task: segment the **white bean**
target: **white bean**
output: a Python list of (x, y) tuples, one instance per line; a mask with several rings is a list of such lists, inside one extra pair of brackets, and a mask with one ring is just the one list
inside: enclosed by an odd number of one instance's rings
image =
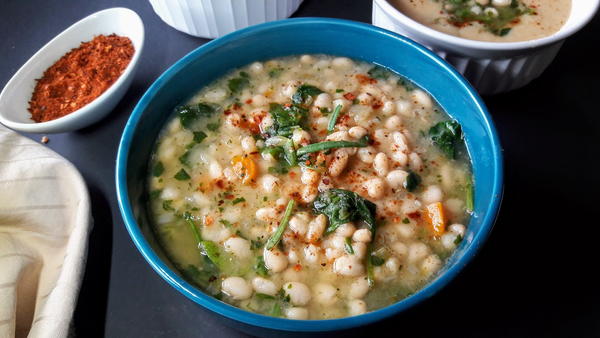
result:
[(384, 181), (380, 178), (376, 177), (368, 180), (364, 183), (364, 185), (367, 190), (368, 195), (373, 198), (376, 199), (382, 198), (385, 192), (385, 185)]
[(396, 105), (393, 102), (389, 101), (385, 101), (381, 110), (384, 115), (389, 115), (387, 116), (394, 114), (396, 109)]
[(424, 275), (429, 276), (436, 272), (441, 268), (442, 264), (442, 263), (440, 259), (437, 255), (433, 254), (431, 254), (425, 258), (421, 264), (421, 270)]
[(256, 151), (257, 150), (256, 146), (256, 142), (254, 138), (251, 136), (246, 136), (241, 139), (241, 145), (243, 150), (247, 153), (251, 153)]
[(368, 292), (369, 290), (369, 285), (368, 280), (366, 276), (361, 276), (354, 280), (350, 285), (350, 287), (348, 293), (350, 299), (357, 299), (364, 298)]
[(345, 57), (337, 57), (332, 60), (332, 65), (333, 67), (341, 70), (348, 69), (352, 68), (354, 66), (354, 62), (350, 59)]
[(319, 214), (316, 218), (309, 223), (308, 229), (307, 238), (309, 242), (314, 243), (318, 241), (321, 237), (324, 231), (327, 224), (327, 218), (324, 214)]
[(214, 179), (216, 179), (220, 178), (223, 174), (221, 165), (217, 162), (215, 161), (211, 161), (209, 165), (209, 176)]
[(266, 175), (261, 176), (259, 180), (259, 184), (265, 192), (270, 193), (274, 192), (278, 186), (279, 184), (279, 178), (269, 174), (264, 174)]
[(289, 221), (289, 228), (294, 232), (302, 236), (304, 236), (306, 233), (308, 229), (309, 216), (305, 213), (297, 213), (297, 214), (291, 217)]
[(313, 298), (320, 304), (326, 306), (330, 306), (336, 303), (338, 299), (337, 296), (337, 289), (330, 284), (322, 283), (318, 283), (313, 286)]
[(238, 300), (242, 300), (250, 298), (252, 294), (252, 288), (248, 284), (244, 278), (238, 277), (228, 277), (222, 281), (221, 288), (224, 293), (234, 299)]
[(431, 108), (432, 106), (432, 100), (430, 96), (425, 92), (419, 89), (416, 89), (412, 91), (411, 98), (413, 101), (419, 105), (424, 108)]
[(269, 250), (265, 248), (263, 251), (263, 257), (265, 264), (266, 268), (276, 273), (282, 271), (287, 267), (288, 263), (287, 257), (279, 250), (275, 248)]
[(362, 263), (357, 258), (353, 256), (344, 255), (337, 258), (334, 262), (333, 267), (333, 271), (338, 274), (346, 276), (358, 276), (364, 274), (364, 267)]
[(315, 60), (313, 56), (309, 55), (302, 55), (300, 58), (300, 62), (304, 64), (311, 64), (315, 62)]
[(510, 5), (511, 5), (512, 0), (492, 0), (492, 5), (496, 7), (506, 7)]
[(334, 100), (333, 99), (332, 106), (334, 108), (340, 105), (341, 105), (341, 107), (340, 111), (347, 111), (350, 106), (351, 106), (352, 102), (343, 98), (338, 98)]
[(458, 235), (452, 232), (446, 232), (441, 236), (440, 241), (445, 248), (448, 249), (454, 249), (456, 246), (455, 242), (457, 239)]
[(449, 226), (449, 231), (450, 231), (454, 233), (463, 237), (465, 236), (466, 228), (464, 225), (460, 224), (453, 224)]
[(358, 151), (358, 156), (361, 161), (365, 163), (370, 164), (374, 162), (376, 151), (374, 147), (368, 146), (369, 147), (360, 148)]
[(255, 62), (250, 65), (250, 71), (255, 74), (257, 74), (261, 73), (264, 69), (264, 67), (262, 63), (260, 62)]
[(338, 149), (333, 153), (333, 158), (330, 163), (328, 169), (329, 175), (333, 177), (339, 176), (343, 171), (348, 163), (349, 157), (348, 152), (344, 149)]
[(282, 95), (287, 98), (291, 98), (296, 92), (298, 88), (300, 85), (300, 81), (296, 80), (290, 80), (284, 84), (282, 89), (281, 92)]
[(400, 128), (402, 124), (402, 119), (397, 115), (393, 115), (387, 119), (385, 123), (385, 127), (392, 130), (396, 130)]
[(352, 237), (353, 241), (366, 243), (370, 242), (372, 238), (372, 234), (370, 230), (368, 229), (360, 229), (355, 231)]
[(244, 239), (240, 237), (231, 237), (223, 243), (225, 251), (229, 252), (241, 259), (248, 258), (252, 254), (249, 241)]
[(406, 136), (401, 132), (397, 131), (396, 131), (392, 133), (392, 138), (394, 142), (395, 147), (396, 147), (395, 151), (405, 152), (405, 153), (409, 151), (408, 141)]
[(283, 289), (286, 295), (290, 297), (290, 302), (294, 305), (302, 306), (308, 304), (311, 299), (311, 293), (309, 288), (305, 284), (298, 282), (289, 282), (283, 285)]
[(301, 181), (303, 184), (308, 185), (314, 185), (318, 184), (320, 176), (320, 175), (317, 171), (310, 169), (306, 168), (302, 168)]
[(484, 9), (483, 13), (488, 16), (492, 17), (496, 17), (500, 14), (499, 13), (496, 8), (490, 7), (488, 7)]
[(366, 135), (367, 134), (367, 130), (364, 128), (360, 126), (354, 126), (348, 130), (349, 135), (354, 138), (357, 139), (358, 139)]
[(285, 310), (286, 317), (290, 319), (301, 320), (307, 320), (309, 317), (309, 313), (307, 309), (302, 307), (290, 307)]
[(396, 111), (404, 116), (411, 117), (411, 104), (409, 101), (403, 100), (400, 100), (396, 101)]
[(391, 246), (393, 253), (400, 258), (405, 258), (408, 253), (408, 248), (404, 243), (400, 242), (394, 242)]
[(389, 170), (389, 160), (386, 154), (382, 152), (379, 152), (375, 157), (373, 163), (373, 167), (378, 176), (386, 176)]
[(394, 161), (398, 163), (399, 166), (405, 167), (408, 163), (408, 155), (401, 151), (394, 151), (391, 156)]
[(435, 185), (430, 185), (423, 191), (421, 199), (423, 203), (428, 204), (439, 202), (441, 202), (443, 198), (443, 192), (441, 188), (439, 186)]
[(265, 278), (259, 277), (255, 277), (252, 281), (252, 285), (254, 289), (257, 293), (261, 293), (274, 296), (278, 291), (278, 289), (275, 283)]
[(421, 171), (423, 167), (423, 163), (421, 157), (416, 153), (413, 152), (409, 154), (409, 164), (410, 168), (414, 171)]
[(325, 108), (331, 110), (332, 108), (332, 100), (331, 96), (327, 93), (321, 93), (315, 98), (314, 105), (315, 106), (319, 108)]
[(341, 225), (334, 231), (336, 235), (344, 238), (347, 237), (351, 237), (354, 233), (356, 229), (353, 223), (346, 223)]
[(348, 312), (350, 316), (355, 316), (363, 314), (367, 312), (367, 307), (366, 303), (362, 300), (358, 299), (353, 299), (348, 302)]
[(310, 143), (311, 138), (310, 134), (306, 131), (301, 129), (295, 129), (292, 133), (292, 140), (295, 146), (304, 145), (306, 145)]
[(407, 172), (403, 170), (397, 169), (389, 172), (386, 177), (386, 180), (388, 184), (391, 188), (396, 189), (403, 187), (407, 177), (408, 177), (408, 172)]
[(413, 263), (423, 259), (424, 258), (428, 255), (430, 251), (428, 247), (428, 246), (421, 242), (415, 242), (411, 244), (410, 244), (408, 248), (408, 262)]
[(259, 94), (252, 96), (252, 105), (255, 107), (262, 107), (268, 104), (269, 103), (267, 98), (263, 95)]
[(312, 244), (310, 244), (304, 248), (304, 253), (305, 261), (310, 264), (314, 265), (319, 263), (320, 253), (320, 249), (316, 246)]
[(257, 219), (262, 221), (269, 222), (274, 220), (277, 219), (278, 213), (276, 209), (271, 207), (265, 207), (257, 209), (255, 215)]

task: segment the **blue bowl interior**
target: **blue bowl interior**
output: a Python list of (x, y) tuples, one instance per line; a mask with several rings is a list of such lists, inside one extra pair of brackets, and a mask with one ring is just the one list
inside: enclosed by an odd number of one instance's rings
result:
[[(127, 228), (135, 244), (149, 263), (164, 279), (190, 299), (226, 317), (254, 326), (291, 331), (322, 331), (346, 329), (373, 322), (397, 313), (429, 297), (450, 281), (475, 254), (491, 230), (499, 207), (502, 191), (502, 157), (498, 138), (489, 116), (480, 98), (461, 76), (447, 64), (425, 48), (408, 39), (373, 26), (342, 20), (308, 18), (286, 20), (259, 25), (236, 32), (202, 46), (189, 54), (168, 69), (148, 90), (135, 108), (125, 128), (119, 149), (117, 161), (117, 187), (120, 208)], [(470, 223), (464, 240), (437, 278), (417, 293), (391, 306), (356, 317), (316, 321), (296, 321), (253, 314), (228, 305), (206, 295), (183, 279), (168, 260), (155, 240), (146, 215), (145, 194), (148, 161), (159, 131), (170, 117), (175, 106), (185, 101), (205, 85), (233, 69), (258, 60), (267, 60), (278, 56), (317, 53), (345, 56), (382, 65), (404, 76), (431, 94), (446, 112), (461, 123), (466, 137), (467, 148), (471, 156), (475, 182), (475, 213)]]

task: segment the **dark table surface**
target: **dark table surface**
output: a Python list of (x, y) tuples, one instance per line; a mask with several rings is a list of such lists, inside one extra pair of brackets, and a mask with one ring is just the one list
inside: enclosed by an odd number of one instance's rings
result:
[[(369, 334), (424, 337), (532, 337), (537, 336), (600, 337), (600, 278), (598, 273), (599, 243), (596, 229), (600, 224), (598, 212), (600, 124), (599, 93), (600, 63), (593, 47), (600, 45), (600, 18), (597, 14), (592, 23), (567, 41), (554, 62), (542, 76), (523, 89), (491, 97), (484, 97), (498, 128), (504, 149), (506, 182), (503, 206), (491, 237), (476, 259), (447, 287), (432, 299), (387, 321), (356, 331), (360, 336)], [(90, 236), (88, 260), (74, 319), (75, 334), (82, 337), (106, 336), (113, 337), (187, 337), (191, 336), (240, 337), (244, 335), (216, 321), (214, 317), (167, 285), (144, 261), (127, 234), (118, 209), (114, 183), (114, 168), (117, 148), (123, 127), (137, 101), (152, 82), (175, 61), (207, 41), (180, 33), (166, 25), (154, 14), (148, 1), (136, 0), (118, 1), (0, 0), (0, 87), (4, 85), (19, 67), (45, 43), (76, 21), (98, 10), (119, 6), (131, 8), (142, 17), (146, 28), (146, 45), (132, 86), (115, 110), (101, 122), (77, 132), (52, 135), (47, 145), (74, 163), (86, 180), (91, 196), (95, 224)], [(294, 16), (325, 16), (371, 22), (371, 1), (306, 0)], [(38, 142), (42, 135), (27, 135)]]

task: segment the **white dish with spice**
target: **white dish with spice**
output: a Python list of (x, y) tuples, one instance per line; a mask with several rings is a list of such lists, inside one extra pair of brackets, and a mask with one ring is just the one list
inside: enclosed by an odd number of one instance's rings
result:
[[(125, 8), (111, 8), (94, 13), (75, 23), (51, 40), (29, 59), (15, 74), (8, 82), (0, 94), (0, 122), (6, 126), (18, 131), (36, 133), (58, 133), (76, 130), (95, 123), (110, 113), (124, 95), (132, 81), (140, 55), (143, 49), (144, 39), (144, 27), (141, 18), (132, 10)], [(134, 53), (129, 63), (115, 82), (101, 94), (88, 104), (62, 117), (46, 122), (34, 122), (28, 109), (30, 100), (38, 79), (42, 77), (45, 71), (69, 51), (80, 46), (82, 42), (91, 41), (95, 36), (114, 34), (129, 38), (134, 48)]]
[(575, 33), (591, 20), (598, 8), (600, 0), (571, 0), (571, 12), (565, 23), (557, 32), (541, 38), (526, 41), (510, 42), (494, 42), (471, 40), (444, 33), (429, 27), (409, 17), (397, 9), (387, 0), (374, 0), (372, 19), (374, 25), (402, 34), (426, 46), (450, 63), (471, 82), (478, 91), (484, 94), (494, 94), (508, 91), (522, 87), (541, 75), (553, 60), (566, 38)]

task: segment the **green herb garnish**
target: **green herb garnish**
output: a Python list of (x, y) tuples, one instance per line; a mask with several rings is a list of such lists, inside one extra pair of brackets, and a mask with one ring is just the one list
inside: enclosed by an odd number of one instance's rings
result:
[(174, 175), (174, 177), (175, 179), (181, 181), (188, 180), (191, 178), (187, 172), (183, 168)]
[(330, 133), (334, 130), (342, 108), (342, 105), (337, 105), (334, 109), (329, 121), (327, 130)]
[(267, 277), (269, 275), (268, 270), (266, 267), (263, 256), (258, 256), (256, 259), (255, 263), (253, 266), (254, 271), (260, 276), (265, 277)]
[(368, 144), (368, 139), (365, 137), (358, 142), (346, 141), (327, 141), (316, 143), (310, 144), (306, 146), (299, 148), (296, 152), (297, 156), (300, 156), (309, 153), (317, 152), (336, 148), (359, 147), (366, 147)]
[(241, 203), (246, 201), (245, 198), (241, 197), (237, 198), (236, 198), (232, 201), (232, 205), (237, 205), (235, 204)]
[(237, 93), (238, 93), (245, 88), (249, 86), (250, 83), (248, 74), (244, 72), (240, 72), (240, 77), (234, 78), (228, 80), (228, 87), (232, 93), (236, 94)]
[(390, 75), (390, 71), (387, 69), (383, 67), (379, 66), (376, 65), (369, 70), (368, 73), (369, 76), (376, 79), (380, 79), (384, 80), (388, 79)]
[(407, 191), (411, 192), (415, 190), (421, 182), (421, 177), (417, 174), (411, 171), (410, 171), (404, 182), (404, 187)]
[(204, 103), (199, 103), (194, 105), (186, 105), (180, 106), (175, 109), (176, 113), (178, 116), (183, 127), (190, 130), (193, 126), (195, 121), (202, 117), (210, 117), (216, 112), (216, 108), (211, 105)]
[(157, 161), (152, 170), (152, 174), (154, 177), (158, 177), (162, 175), (163, 174), (165, 169), (163, 164), (159, 161)]
[(349, 254), (354, 254), (354, 250), (352, 246), (351, 240), (352, 239), (348, 237), (346, 238), (345, 239), (344, 245), (345, 251)]

